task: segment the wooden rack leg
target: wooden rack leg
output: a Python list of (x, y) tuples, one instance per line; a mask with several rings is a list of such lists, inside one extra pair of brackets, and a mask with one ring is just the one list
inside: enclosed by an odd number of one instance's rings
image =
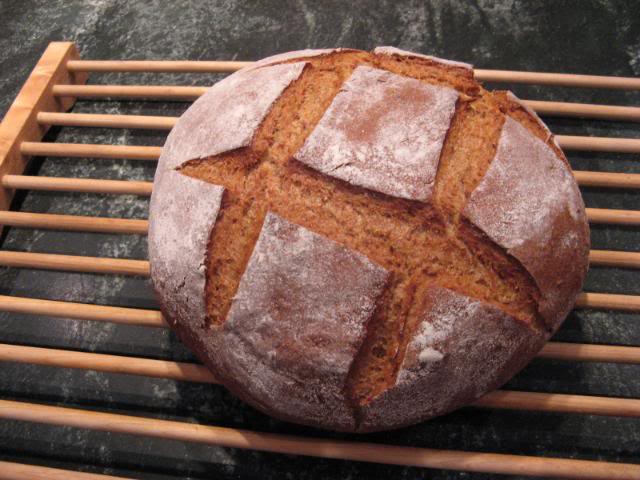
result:
[[(22, 174), (29, 158), (20, 152), (20, 144), (24, 141), (41, 141), (49, 126), (38, 124), (37, 115), (39, 111), (62, 112), (71, 108), (75, 101), (73, 97), (58, 97), (53, 95), (52, 89), (55, 84), (65, 83), (76, 84), (85, 84), (88, 75), (83, 72), (70, 72), (66, 66), (68, 60), (80, 59), (73, 43), (69, 42), (51, 42), (47, 48), (7, 112), (0, 126), (0, 179), (6, 174)], [(0, 187), (0, 210), (8, 210), (13, 196), (13, 190)]]

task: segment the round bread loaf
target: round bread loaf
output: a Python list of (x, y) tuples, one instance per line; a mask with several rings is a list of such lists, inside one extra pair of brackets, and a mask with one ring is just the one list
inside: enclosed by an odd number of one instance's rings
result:
[(571, 310), (588, 267), (589, 234), (584, 205), (566, 158), (541, 120), (510, 92), (484, 90), (475, 80), (471, 66), (382, 46), (370, 52), (341, 49), (291, 52), (262, 60), (225, 78), (194, 103), (176, 124), (165, 143), (156, 173), (151, 204), (149, 246), (152, 279), (164, 316), (180, 337), (233, 393), (262, 411), (288, 421), (343, 431), (372, 431), (399, 427), (439, 415), (471, 402), (507, 381), (534, 356)]

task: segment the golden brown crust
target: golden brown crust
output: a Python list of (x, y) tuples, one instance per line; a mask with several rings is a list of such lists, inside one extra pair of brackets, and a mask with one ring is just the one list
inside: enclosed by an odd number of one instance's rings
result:
[(322, 424), (329, 410), (336, 428), (344, 430), (357, 428), (345, 390), (347, 376), (354, 358), (364, 339), (367, 326), (388, 278), (388, 272), (362, 255), (272, 213), (268, 213), (223, 327), (223, 343), (230, 346), (222, 350), (224, 370), (223, 382), (226, 378), (244, 379), (241, 386), (248, 396), (257, 400), (271, 411), (282, 414), (293, 411), (314, 424)]
[(434, 286), (429, 288), (417, 302), (420, 306), (421, 314), (418, 327), (412, 337), (394, 385), (371, 402), (361, 407), (358, 429), (364, 432), (396, 428), (418, 422), (449, 411), (471, 402), (487, 392), (500, 386), (525, 365), (545, 342), (546, 334), (528, 326), (507, 315), (503, 310), (451, 290)]
[(471, 195), (463, 214), (492, 240), (523, 264), (540, 289), (539, 311), (550, 329), (555, 331), (571, 309), (576, 296), (581, 289), (588, 262), (589, 238), (584, 205), (571, 171), (545, 142), (531, 134), (529, 130), (509, 116), (503, 126), (496, 154), (487, 172), (478, 186)]
[[(162, 182), (162, 172), (178, 167), (177, 175), (193, 177), (225, 188), (207, 249), (205, 299), (208, 319), (195, 323), (173, 304), (185, 302), (185, 297), (162, 289), (171, 270), (152, 276), (163, 310), (180, 336), (235, 394), (266, 412), (287, 420), (340, 430), (371, 430), (396, 427), (455, 408), (508, 378), (527, 362), (550, 333), (537, 321), (541, 313), (554, 329), (572, 305), (575, 287), (583, 281), (586, 250), (566, 254), (579, 266), (566, 281), (572, 286), (554, 303), (546, 303), (548, 289), (543, 277), (548, 260), (538, 262), (509, 249), (480, 218), (488, 215), (479, 198), (496, 158), (501, 164), (500, 139), (506, 125), (523, 124), (522, 145), (533, 140), (545, 144), (563, 172), (567, 163), (543, 124), (510, 94), (486, 92), (475, 80), (468, 66), (386, 48), (371, 53), (349, 50), (295, 52), (266, 60), (237, 73), (246, 91), (259, 91), (251, 79), (272, 78), (276, 84), (265, 85), (266, 91), (280, 91), (267, 106), (263, 98), (257, 106), (251, 96), (243, 98), (247, 105), (224, 103), (234, 90), (222, 87), (198, 103), (196, 110), (224, 118), (229, 108), (246, 108), (253, 120), (251, 141), (230, 142), (222, 130), (221, 145), (236, 145), (226, 152), (208, 138), (192, 146), (186, 132), (209, 128), (193, 122), (198, 116), (187, 113), (176, 125), (159, 165), (153, 195), (172, 195), (170, 182)], [(443, 120), (446, 133), (429, 164), (435, 176), (421, 179), (429, 184), (427, 196), (413, 194), (424, 187), (399, 175), (393, 189), (377, 188), (381, 183), (362, 182), (367, 155), (361, 158), (358, 174), (342, 176), (317, 166), (321, 150), (296, 155), (327, 119), (329, 108), (358, 68), (390, 80), (382, 90), (407, 82), (434, 91), (455, 91), (455, 113)], [(359, 286), (359, 298), (368, 300), (368, 314), (358, 317), (353, 299), (343, 306), (346, 313), (333, 317), (326, 312), (321, 322), (299, 293), (271, 295), (271, 284), (301, 285), (310, 292), (309, 299), (338, 299), (367, 275), (337, 274), (334, 282), (323, 281), (320, 295), (304, 282), (312, 272), (295, 279), (293, 271), (303, 272), (308, 263), (321, 274), (317, 252), (295, 269), (294, 255), (265, 260), (276, 276), (261, 287), (253, 267), (256, 254), (268, 257), (275, 247), (265, 250), (259, 240), (266, 215), (281, 219), (292, 231), (305, 232), (338, 246), (350, 258), (363, 257), (386, 272), (384, 292), (377, 281)], [(410, 367), (416, 339), (444, 300), (478, 306), (476, 314), (462, 318), (442, 348), (454, 356), (441, 364), (466, 372), (445, 396), (430, 397), (425, 383), (445, 381), (441, 371)], [(355, 152), (386, 143), (396, 150), (395, 136), (379, 132), (354, 145), (354, 129), (369, 130), (368, 123), (332, 121), (334, 132), (323, 141), (329, 149), (331, 136), (346, 135), (345, 149)], [(472, 389), (462, 384), (483, 366), (465, 359), (458, 353), (469, 336), (478, 338), (477, 358), (487, 358), (493, 345), (502, 345), (502, 360), (493, 366), (488, 379)], [(320, 338), (309, 364), (296, 340), (278, 341), (279, 336), (295, 338), (294, 331), (307, 332), (317, 324), (334, 325)], [(358, 325), (347, 349), (342, 343), (340, 368), (329, 361), (335, 322)], [(254, 321), (275, 305), (286, 305), (287, 317), (272, 317), (268, 331), (255, 328)], [(383, 169), (415, 168), (413, 155), (379, 157)], [(577, 215), (574, 225), (561, 221), (567, 232), (575, 231), (584, 246), (586, 219)], [(255, 286), (250, 297), (271, 299), (247, 304), (238, 315), (245, 284)], [(536, 228), (537, 233), (551, 232), (557, 217), (552, 212)], [(162, 250), (162, 239), (155, 238), (158, 254), (167, 265), (177, 260)], [(414, 404), (397, 392), (418, 392), (426, 402)], [(159, 207), (152, 207), (151, 223), (160, 222)], [(390, 400), (408, 403), (393, 414)], [(288, 73), (293, 80), (275, 79), (278, 69)], [(402, 144), (417, 138), (410, 135), (399, 135)], [(271, 391), (257, 387), (269, 383)], [(560, 191), (555, 201), (565, 201)], [(294, 159), (295, 155), (316, 170)]]
[(425, 202), (430, 201), (443, 143), (453, 116), (459, 95), (455, 89), (428, 84), (383, 70), (366, 66), (358, 66), (344, 84), (321, 119), (294, 158), (312, 168), (334, 178), (391, 196)]

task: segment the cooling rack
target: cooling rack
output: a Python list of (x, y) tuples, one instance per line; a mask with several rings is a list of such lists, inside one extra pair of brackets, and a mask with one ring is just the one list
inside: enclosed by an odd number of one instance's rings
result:
[[(187, 72), (218, 73), (235, 71), (250, 62), (200, 61), (81, 61), (72, 42), (51, 42), (0, 124), (0, 225), (12, 227), (146, 235), (147, 220), (33, 213), (9, 210), (16, 189), (150, 196), (152, 188), (151, 182), (50, 177), (24, 174), (28, 161), (32, 156), (111, 158), (157, 160), (160, 147), (57, 143), (41, 141), (50, 126), (94, 127), (168, 130), (174, 125), (176, 117), (66, 113), (78, 98), (146, 98), (191, 101), (206, 91), (206, 87), (180, 86), (85, 85), (89, 72)], [(496, 453), (444, 450), (277, 434), (26, 402), (0, 399), (0, 418), (245, 449), (335, 459), (498, 474), (576, 478), (640, 478), (640, 465), (612, 462)], [(0, 361), (171, 379), (190, 382), (217, 383), (209, 371), (197, 364), (0, 343)], [(474, 405), (481, 408), (523, 410), (640, 418), (640, 399), (553, 393), (524, 392), (504, 389), (487, 394)], [(0, 311), (143, 326), (150, 328), (168, 328), (158, 310), (105, 306), (0, 295)], [(126, 275), (149, 276), (149, 266), (147, 261), (0, 250), (0, 265), (23, 268)], [(615, 77), (475, 69), (476, 78), (480, 81), (610, 89), (640, 90), (640, 79)], [(565, 361), (640, 364), (640, 347), (558, 342), (546, 344), (539, 357)], [(529, 100), (528, 105), (542, 115), (639, 122), (640, 107), (599, 105)], [(558, 135), (557, 140), (564, 150), (640, 153), (640, 139)], [(0, 461), (0, 479), (35, 478), (102, 479), (115, 477)], [(580, 186), (613, 189), (640, 189), (640, 174), (586, 171), (573, 171)], [(640, 296), (585, 292), (577, 300), (576, 308), (640, 312)], [(629, 228), (640, 226), (640, 210), (586, 209), (591, 224), (625, 225)], [(640, 269), (640, 252), (591, 250), (591, 265)]]

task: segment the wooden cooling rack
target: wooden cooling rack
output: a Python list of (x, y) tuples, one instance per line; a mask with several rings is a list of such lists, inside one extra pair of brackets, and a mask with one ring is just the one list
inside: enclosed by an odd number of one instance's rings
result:
[[(81, 61), (72, 43), (56, 42), (49, 45), (4, 118), (0, 130), (0, 224), (15, 227), (110, 233), (147, 234), (147, 220), (32, 213), (9, 210), (14, 190), (22, 189), (150, 196), (152, 188), (151, 182), (49, 177), (23, 175), (30, 156), (53, 156), (157, 160), (160, 147), (52, 143), (40, 142), (50, 126), (100, 127), (170, 130), (177, 118), (150, 116), (65, 113), (79, 97), (143, 98), (193, 100), (206, 91), (205, 87), (85, 85), (88, 72), (198, 72), (215, 73), (236, 71), (250, 62), (156, 61)], [(465, 471), (574, 478), (640, 478), (640, 465), (609, 462), (418, 448), (290, 436), (14, 401), (0, 400), (0, 418), (247, 449), (326, 458)], [(5, 344), (0, 344), (0, 361), (148, 376), (193, 382), (213, 383), (217, 381), (209, 371), (197, 364)], [(482, 397), (475, 405), (486, 408), (640, 417), (640, 399), (499, 390)], [(7, 296), (0, 296), (0, 311), (163, 328), (168, 328), (159, 311)], [(149, 276), (149, 263), (137, 260), (6, 251), (0, 250), (0, 265), (22, 268)], [(480, 81), (597, 88), (640, 90), (640, 79), (599, 76), (483, 70), (474, 71)], [(538, 357), (571, 361), (640, 364), (640, 347), (548, 342)], [(556, 102), (527, 101), (528, 105), (542, 115), (601, 119), (640, 122), (640, 108)], [(558, 135), (557, 140), (564, 150), (640, 153), (640, 139), (631, 139)], [(0, 479), (33, 478), (98, 479), (117, 478), (0, 461)], [(585, 292), (579, 296), (576, 307), (640, 312), (640, 296)], [(640, 174), (574, 171), (579, 185), (621, 189), (640, 189)], [(591, 250), (591, 265), (640, 269), (640, 253), (602, 250)], [(640, 211), (587, 208), (590, 223), (640, 226)]]

